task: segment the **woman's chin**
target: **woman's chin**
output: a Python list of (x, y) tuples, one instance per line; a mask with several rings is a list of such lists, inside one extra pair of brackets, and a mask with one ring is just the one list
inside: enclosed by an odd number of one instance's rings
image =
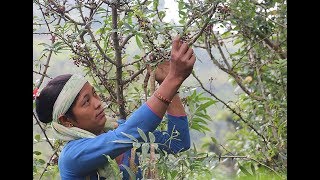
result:
[(106, 116), (103, 116), (100, 120), (99, 118), (99, 124), (100, 122), (103, 126), (104, 125), (107, 119), (106, 120)]

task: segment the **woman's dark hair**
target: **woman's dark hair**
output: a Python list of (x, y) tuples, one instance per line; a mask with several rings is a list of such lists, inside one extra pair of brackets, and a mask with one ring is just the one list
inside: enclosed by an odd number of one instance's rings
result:
[[(48, 123), (52, 121), (53, 106), (58, 96), (62, 90), (67, 81), (69, 80), (72, 75), (73, 74), (65, 74), (56, 77), (48, 82), (48, 84), (41, 90), (40, 94), (36, 99), (36, 112), (38, 117), (40, 121), (44, 123)], [(74, 114), (72, 112), (72, 108), (74, 105), (78, 97), (78, 94), (76, 98), (74, 101), (71, 106), (68, 110), (65, 115), (67, 117), (75, 120)]]

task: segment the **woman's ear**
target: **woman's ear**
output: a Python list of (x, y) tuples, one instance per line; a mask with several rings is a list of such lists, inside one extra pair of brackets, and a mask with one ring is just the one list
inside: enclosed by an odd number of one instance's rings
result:
[(74, 126), (71, 122), (69, 118), (68, 118), (64, 115), (63, 115), (58, 118), (58, 119), (60, 123), (61, 124), (66, 127), (73, 127)]

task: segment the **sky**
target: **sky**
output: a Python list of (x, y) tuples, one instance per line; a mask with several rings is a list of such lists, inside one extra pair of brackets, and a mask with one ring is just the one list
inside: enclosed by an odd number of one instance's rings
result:
[(167, 8), (166, 14), (166, 18), (165, 16), (164, 21), (169, 22), (172, 20), (175, 22), (178, 22), (178, 17), (179, 19), (178, 12), (178, 3), (174, 0), (163, 0), (165, 1), (164, 8)]

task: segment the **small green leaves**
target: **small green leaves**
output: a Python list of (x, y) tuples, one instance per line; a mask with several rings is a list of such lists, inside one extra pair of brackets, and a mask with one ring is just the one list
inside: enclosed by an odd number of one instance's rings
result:
[(249, 176), (253, 176), (244, 168), (246, 167), (243, 167), (239, 162), (238, 165), (241, 171), (242, 172), (246, 175)]
[(138, 35), (135, 35), (136, 42), (139, 48), (142, 49), (143, 49), (142, 44)]
[(127, 166), (123, 164), (120, 165), (123, 166), (126, 170), (128, 173), (130, 177), (130, 179), (136, 179), (136, 176), (131, 169)]
[(33, 154), (37, 155), (41, 155), (41, 152), (39, 151), (33, 151)]
[(151, 132), (149, 132), (149, 135), (150, 143), (154, 143), (155, 141), (155, 137), (153, 133)]
[(35, 134), (35, 139), (38, 143), (40, 140), (40, 135), (38, 134), (36, 136)]
[(147, 137), (143, 131), (139, 128), (137, 128), (138, 131), (141, 137), (144, 141), (145, 142), (147, 142), (147, 140), (148, 142)]
[(135, 142), (139, 142), (138, 141), (136, 138), (129, 134), (127, 134), (123, 132), (120, 133), (126, 136)]

